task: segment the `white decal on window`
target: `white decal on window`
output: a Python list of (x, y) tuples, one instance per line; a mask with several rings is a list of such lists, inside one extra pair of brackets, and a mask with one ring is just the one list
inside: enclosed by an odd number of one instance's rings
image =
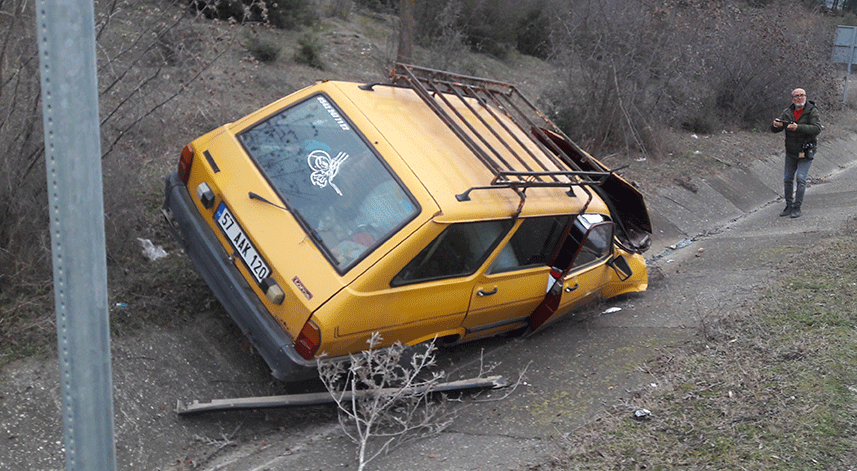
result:
[(337, 111), (327, 100), (320, 96), (316, 98), (334, 120), (341, 129), (345, 131), (349, 131), (350, 129), (347, 123)]
[(333, 160), (328, 153), (322, 150), (314, 150), (308, 156), (308, 165), (313, 172), (310, 177), (313, 185), (323, 188), (329, 185), (342, 197), (342, 194), (338, 187), (333, 183), (333, 179), (337, 174), (342, 163), (348, 158), (348, 154), (341, 152)]

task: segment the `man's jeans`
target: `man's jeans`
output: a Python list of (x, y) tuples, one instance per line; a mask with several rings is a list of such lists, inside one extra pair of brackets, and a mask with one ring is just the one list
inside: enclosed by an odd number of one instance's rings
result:
[[(807, 178), (812, 159), (808, 158), (799, 158), (786, 154), (784, 170), (784, 194), (786, 203), (799, 208), (801, 206), (804, 196)], [(795, 179), (797, 184), (795, 189)]]

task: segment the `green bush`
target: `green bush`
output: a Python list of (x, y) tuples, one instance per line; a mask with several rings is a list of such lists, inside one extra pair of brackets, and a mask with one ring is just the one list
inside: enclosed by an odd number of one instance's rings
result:
[(324, 65), (321, 59), (322, 46), (321, 45), (316, 37), (308, 33), (302, 36), (298, 41), (298, 47), (293, 58), (295, 62), (309, 66), (320, 70), (324, 70)]
[(399, 0), (355, 0), (355, 4), (361, 7), (377, 12), (398, 12)]
[(263, 63), (274, 62), (279, 56), (281, 48), (274, 43), (269, 41), (259, 39), (258, 37), (252, 36), (246, 42), (245, 46), (254, 58)]
[(207, 18), (228, 21), (235, 21), (241, 23), (262, 23), (269, 24), (281, 29), (293, 29), (303, 25), (308, 25), (314, 22), (317, 15), (308, 0), (278, 0), (274, 1), (258, 0), (189, 0), (189, 6)]

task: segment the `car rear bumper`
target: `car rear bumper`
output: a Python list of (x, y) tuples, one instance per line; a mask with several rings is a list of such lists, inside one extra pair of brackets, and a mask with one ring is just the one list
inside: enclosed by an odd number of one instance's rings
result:
[(170, 231), (188, 255), (218, 300), (268, 364), (274, 377), (283, 381), (296, 381), (317, 375), (316, 360), (306, 360), (296, 352), (293, 342), (263, 305), (222, 247), (215, 234), (196, 208), (187, 189), (176, 173), (172, 172), (166, 176), (165, 200), (162, 210), (169, 225)]

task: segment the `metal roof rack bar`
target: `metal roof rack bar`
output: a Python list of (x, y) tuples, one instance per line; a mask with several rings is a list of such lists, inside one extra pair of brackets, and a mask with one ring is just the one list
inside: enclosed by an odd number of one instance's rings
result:
[[(444, 82), (431, 82), (426, 84), (431, 87), (435, 97), (439, 98), (455, 115), (480, 142), (507, 168), (511, 168), (511, 164), (493, 147), (483, 135), (476, 130), (473, 126), (449, 101), (446, 97), (444, 92), (451, 92), (455, 94), (463, 104), (504, 146), (507, 150), (520, 159), (512, 148), (497, 133), (478, 113), (462, 95), (459, 90), (453, 87), (447, 87), (447, 91), (438, 89), (436, 85)], [(492, 170), (497, 170), (501, 167), (492, 161), (493, 166)], [(480, 96), (474, 94), (473, 97), (481, 102)], [(486, 155), (489, 159), (491, 157)]]
[[(579, 166), (551, 139), (545, 134), (541, 127), (532, 122), (520, 108), (508, 97), (504, 97), (508, 107), (503, 107), (503, 109), (513, 108), (520, 117), (522, 119), (526, 121), (532, 131), (537, 134), (540, 139), (535, 141), (550, 160), (556, 165), (561, 167), (563, 163), (576, 170), (581, 170)], [(543, 119), (552, 129), (550, 129), (563, 137), (569, 142), (573, 142), (566, 137), (564, 133), (549, 120), (525, 97), (519, 93), (518, 98), (522, 100), (528, 107), (533, 112)], [(524, 127), (510, 115), (510, 117), (520, 127)], [(550, 150), (546, 149), (544, 143), (549, 143)], [(562, 159), (555, 157), (560, 155)]]
[[(491, 172), (495, 176), (488, 186), (471, 188), (456, 197), (461, 201), (467, 200), (471, 191), (479, 189), (512, 188), (524, 201), (526, 189), (532, 187), (568, 187), (573, 196), (573, 186), (584, 186), (602, 184), (612, 172), (606, 171), (584, 171), (574, 158), (565, 153), (567, 149), (578, 153), (581, 158), (589, 157), (512, 85), (492, 80), (472, 77), (397, 63), (390, 74), (393, 83), (407, 86), (415, 91), (421, 98)], [(564, 150), (549, 134), (566, 140), (570, 146)], [(514, 123), (518, 130), (510, 129), (508, 122)], [(477, 130), (476, 125), (486, 128), (487, 132)], [(456, 97), (461, 104), (457, 107), (452, 97)], [(543, 122), (540, 127), (531, 117)], [(524, 142), (522, 136), (528, 136), (530, 141)]]
[(393, 81), (403, 81), (407, 83), (439, 117), (486, 166), (494, 172), (495, 168), (490, 158), (452, 119), (431, 96), (429, 92), (412, 73), (410, 66), (405, 66), (401, 64), (396, 64), (394, 71)]
[[(494, 120), (521, 148), (525, 150), (536, 163), (545, 171), (549, 171), (548, 167), (531, 150), (526, 144), (521, 141), (518, 137), (497, 115), (494, 108), (485, 105), (485, 100), (479, 95), (477, 90), (465, 86), (464, 90), (472, 94), (483, 106), (486, 111)], [(520, 164), (524, 166), (527, 170), (534, 171), (512, 148), (490, 125), (487, 121), (482, 118), (464, 99), (458, 89), (449, 84), (449, 88), (457, 95), (474, 114), (492, 133), (516, 158)], [(504, 110), (503, 104), (499, 102), (494, 93), (487, 93), (488, 96), (498, 109)], [(511, 120), (520, 126), (509, 113), (505, 113)], [(544, 152), (540, 143), (536, 143), (540, 148)], [(556, 166), (561, 168), (561, 164)]]

